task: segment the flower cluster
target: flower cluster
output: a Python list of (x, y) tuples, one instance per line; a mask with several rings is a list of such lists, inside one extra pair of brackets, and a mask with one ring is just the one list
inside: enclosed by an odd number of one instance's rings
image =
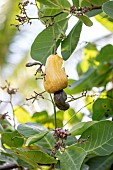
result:
[(67, 132), (69, 130), (64, 129), (66, 130), (64, 130), (60, 128), (56, 128), (55, 130), (54, 128), (54, 134), (53, 135), (56, 140), (56, 141), (53, 148), (52, 153), (52, 155), (56, 155), (54, 154), (60, 149), (66, 148), (65, 147), (64, 139), (65, 141), (69, 135)]
[(94, 7), (90, 6), (92, 7), (87, 6), (81, 7), (76, 8), (74, 5), (70, 7), (70, 13), (74, 15), (79, 16), (86, 14), (85, 13), (90, 11), (91, 9), (92, 8)]
[(16, 19), (18, 22), (18, 24), (11, 24), (11, 26), (14, 26), (20, 31), (19, 27), (22, 25), (24, 25), (26, 23), (32, 24), (32, 22), (31, 22), (29, 17), (27, 15), (26, 9), (27, 11), (26, 6), (27, 8), (28, 4), (30, 4), (30, 3), (28, 0), (24, 2), (20, 2), (18, 5), (18, 6), (20, 10), (20, 15), (16, 15)]
[(54, 131), (54, 136), (57, 141), (59, 141), (61, 138), (62, 141), (67, 139), (67, 136), (70, 134), (68, 134), (66, 129), (64, 130), (60, 128), (56, 128)]

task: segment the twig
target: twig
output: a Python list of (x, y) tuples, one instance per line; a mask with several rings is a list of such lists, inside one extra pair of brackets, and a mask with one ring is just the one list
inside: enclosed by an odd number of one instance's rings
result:
[(57, 124), (56, 119), (57, 121), (56, 116), (56, 107), (53, 99), (51, 93), (50, 96), (53, 106), (54, 110), (54, 120), (55, 130), (57, 128)]
[(36, 93), (38, 92), (34, 91), (35, 95), (33, 96), (32, 94), (30, 98), (26, 98), (27, 102), (29, 100), (33, 100), (32, 103), (36, 102), (34, 101), (39, 99), (37, 98), (40, 97), (43, 99), (46, 99), (43, 97), (43, 93), (47, 92), (46, 91), (40, 92), (42, 93)]
[(57, 51), (56, 42), (56, 37), (54, 24), (54, 17), (55, 16), (51, 17), (52, 24), (53, 36), (54, 48), (54, 54), (58, 53), (55, 51)]
[[(0, 165), (0, 170), (10, 170), (16, 168), (22, 169), (23, 170), (23, 167), (20, 166), (16, 164), (9, 164), (5, 165)], [(53, 164), (42, 164), (38, 163), (39, 166), (53, 166)]]
[(95, 101), (93, 99), (93, 101), (85, 105), (76, 112), (77, 113), (73, 115), (66, 123), (66, 125), (65, 123), (63, 127), (67, 125), (73, 118), (76, 114), (80, 112), (82, 109), (91, 104)]
[(7, 170), (15, 168), (17, 168), (21, 167), (16, 164), (8, 164), (6, 165), (0, 165), (0, 170)]
[(9, 101), (4, 101), (0, 100), (0, 103), (4, 102), (5, 103), (9, 103), (11, 107), (13, 115), (14, 128), (14, 130), (16, 126), (14, 112), (14, 108), (12, 100), (12, 95), (16, 94), (16, 93), (18, 89), (16, 88), (12, 88), (9, 82), (6, 80), (6, 85), (3, 87), (1, 87), (2, 90), (6, 90), (9, 95), (10, 99), (9, 97)]
[[(42, 11), (43, 16), (39, 17), (30, 17), (27, 15), (27, 11), (26, 7), (28, 6), (29, 2), (30, 1), (26, 1), (24, 2), (20, 2), (18, 5), (18, 6), (20, 10), (20, 15), (16, 15), (16, 20), (20, 23), (16, 24), (11, 24), (11, 26), (15, 26), (20, 32), (20, 26), (24, 25), (26, 23), (31, 25), (32, 24), (31, 20), (40, 20), (44, 18), (54, 18), (64, 13), (67, 13), (77, 17), (81, 16), (79, 15), (84, 15), (86, 13), (91, 11), (95, 9), (101, 9), (101, 6), (93, 6), (95, 5), (80, 7), (76, 8), (74, 5), (70, 7), (69, 11), (68, 9), (66, 9), (60, 8), (63, 10), (58, 13), (52, 16), (53, 15), (44, 15)], [(38, 6), (36, 4), (34, 4), (34, 5)], [(33, 4), (34, 3), (31, 3), (29, 4)], [(52, 24), (48, 25), (49, 26)], [(45, 24), (46, 26), (46, 23)]]
[(80, 96), (76, 98), (75, 99), (72, 95), (71, 98), (69, 101), (66, 102), (71, 102), (79, 99), (83, 97), (86, 97), (86, 95), (82, 95)]
[(10, 95), (10, 102), (9, 102), (12, 110), (13, 116), (14, 130), (16, 126), (14, 111), (14, 109), (12, 101), (12, 95)]

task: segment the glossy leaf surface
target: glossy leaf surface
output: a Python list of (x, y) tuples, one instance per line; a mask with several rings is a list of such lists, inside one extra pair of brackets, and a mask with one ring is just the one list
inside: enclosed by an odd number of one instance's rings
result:
[(73, 28), (66, 38), (64, 40), (61, 45), (61, 51), (63, 59), (66, 60), (69, 58), (74, 51), (77, 45), (79, 40), (82, 27), (82, 23), (81, 22), (77, 22), (77, 23)]
[(26, 162), (35, 168), (38, 167), (38, 163), (43, 164), (48, 164), (57, 163), (57, 161), (52, 157), (48, 155), (48, 154), (38, 150), (22, 150), (16, 149), (14, 152), (15, 155), (19, 158)]
[(62, 8), (66, 7), (70, 7), (70, 3), (66, 0), (53, 0), (55, 1), (49, 0), (36, 0), (39, 2), (43, 4), (51, 7)]
[(85, 140), (85, 142), (77, 144), (77, 146), (83, 148), (88, 154), (92, 153), (100, 156), (103, 156), (111, 154), (113, 151), (113, 131), (110, 130), (113, 129), (113, 122), (109, 121), (105, 120), (107, 121), (102, 121), (98, 122), (91, 126), (85, 131), (84, 132), (81, 137), (81, 139), (80, 137), (81, 142)]
[(112, 71), (112, 66), (109, 66), (109, 64), (104, 64), (106, 65), (101, 64), (103, 65), (99, 65), (96, 69), (92, 67), (89, 68), (88, 71), (83, 74), (78, 81), (75, 81), (75, 83), (73, 83), (69, 89), (71, 90), (72, 89), (74, 93), (79, 93), (83, 91), (84, 89), (91, 90), (93, 86), (97, 87), (101, 85), (103, 85), (107, 82), (105, 81), (108, 81), (109, 76)]
[(86, 155), (86, 151), (85, 153), (84, 149), (76, 147), (77, 146), (72, 146), (68, 147), (67, 149), (65, 149), (64, 153), (62, 153), (58, 152), (56, 155), (60, 160), (61, 169), (64, 170), (68, 169), (69, 170), (73, 170), (71, 169), (78, 170), (79, 170), (81, 166)]
[(82, 3), (80, 4), (85, 5), (85, 3), (89, 3), (91, 6), (91, 4), (96, 6), (100, 6), (104, 3), (108, 1), (109, 0), (82, 0)]
[(42, 132), (38, 134), (32, 136), (27, 139), (26, 144), (28, 146), (34, 143), (35, 143), (43, 138), (48, 132)]
[(74, 125), (70, 131), (71, 135), (75, 136), (78, 135), (83, 135), (81, 134), (85, 131), (91, 126), (97, 122), (95, 121), (90, 121), (88, 122), (80, 122)]
[(82, 15), (78, 17), (85, 25), (90, 27), (94, 24), (93, 23), (87, 15)]
[[(45, 64), (46, 60), (47, 59), (49, 55), (53, 53), (54, 43), (53, 31), (52, 26), (50, 26), (44, 30), (40, 33), (38, 35), (34, 41), (31, 48), (31, 57), (36, 60), (42, 63), (43, 64)], [(62, 27), (62, 30), (66, 30), (67, 26), (68, 19), (65, 19), (59, 22), (55, 23), (55, 29), (56, 41), (60, 38), (61, 34), (60, 30), (59, 32), (59, 27)], [(60, 41), (59, 42), (60, 44)]]
[(24, 142), (24, 138), (16, 131), (12, 132), (4, 132), (2, 135), (2, 143), (10, 147), (14, 147), (18, 148), (22, 146)]
[[(45, 127), (44, 127), (36, 123), (25, 123), (27, 124), (22, 124), (18, 126), (17, 131), (18, 129), (19, 133), (23, 135), (27, 138), (28, 138), (34, 135), (39, 134), (43, 132), (43, 133), (45, 132), (46, 134), (47, 130)], [(36, 142), (35, 145), (43, 146), (43, 147), (48, 149), (52, 149), (55, 141), (53, 137), (53, 134), (52, 133), (48, 133), (47, 135), (43, 137), (40, 141)]]
[(111, 117), (113, 114), (113, 108), (112, 110), (113, 107), (112, 100), (111, 100), (107, 98), (101, 99), (103, 98), (100, 98), (96, 100), (93, 105), (93, 114), (92, 119), (95, 120), (99, 120)]
[(103, 170), (110, 169), (108, 168), (112, 165), (113, 161), (113, 154), (112, 154), (108, 156), (100, 156), (99, 158), (99, 156), (91, 158), (91, 160), (90, 158), (86, 164), (89, 166), (89, 170)]
[(74, 5), (76, 6), (74, 7), (79, 7), (79, 0), (72, 0), (73, 4)]
[(113, 18), (113, 1), (109, 1), (109, 2), (104, 3), (102, 7), (103, 11), (110, 17)]

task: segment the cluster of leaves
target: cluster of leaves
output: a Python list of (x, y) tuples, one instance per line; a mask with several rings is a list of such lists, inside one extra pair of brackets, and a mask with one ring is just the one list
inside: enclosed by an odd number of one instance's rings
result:
[[(31, 57), (36, 60), (40, 61), (41, 63), (45, 64), (46, 60), (49, 55), (53, 53), (54, 44), (53, 43), (53, 36), (52, 25), (51, 16), (55, 17), (54, 18), (54, 22), (55, 36), (57, 44), (57, 48), (61, 43), (61, 53), (64, 60), (67, 60), (71, 55), (74, 51), (78, 43), (81, 31), (82, 31), (82, 23), (83, 23), (87, 26), (92, 26), (93, 24), (89, 17), (91, 17), (101, 13), (102, 9), (108, 16), (113, 17), (111, 13), (112, 13), (112, 2), (105, 2), (108, 0), (96, 1), (84, 1), (86, 0), (81, 1), (77, 0), (73, 1), (73, 5), (71, 6), (68, 1), (58, 1), (56, 0), (55, 2), (49, 1), (37, 1), (40, 2), (39, 8), (39, 12), (38, 12), (40, 20), (45, 24), (46, 28), (46, 29), (41, 32), (36, 38), (32, 45), (31, 50)], [(70, 15), (69, 14), (78, 18), (78, 21), (67, 36), (65, 35), (67, 28), (68, 20), (70, 19)], [(111, 15), (108, 14), (110, 13)]]
[[(112, 168), (113, 160), (113, 122), (105, 119), (113, 118), (113, 88), (109, 89), (107, 87), (108, 83), (112, 86), (113, 64), (113, 46), (109, 43), (99, 51), (94, 43), (89, 43), (84, 49), (84, 58), (77, 66), (77, 71), (79, 76), (79, 80), (69, 80), (72, 82), (71, 86), (64, 90), (70, 95), (81, 93), (86, 88), (89, 92), (95, 87), (99, 88), (99, 94), (94, 94), (91, 96), (85, 95), (85, 102), (91, 99), (90, 104), (92, 103), (92, 107), (87, 107), (92, 118), (92, 121), (86, 122), (81, 122), (83, 115), (82, 113), (77, 113), (72, 109), (65, 111), (59, 111), (56, 113), (57, 117), (57, 126), (61, 129), (54, 129), (54, 115), (49, 116), (49, 115), (46, 111), (33, 113), (32, 117), (24, 108), (20, 107), (13, 108), (13, 112), (17, 119), (20, 123), (16, 129), (11, 126), (8, 120), (6, 120), (7, 114), (0, 116), (0, 121), (1, 123), (0, 128), (2, 148), (0, 155), (0, 164), (9, 163), (13, 163), (17, 166), (21, 166), (30, 169), (36, 168), (43, 169), (54, 169), (71, 170), (73, 169), (78, 170), (87, 168), (92, 169), (104, 170)], [(107, 18), (113, 26), (113, 9), (112, 11), (113, 1), (105, 0), (72, 0), (73, 4), (72, 7), (67, 0), (36, 0), (37, 4), (39, 19), (46, 27), (36, 38), (31, 47), (31, 57), (44, 65), (48, 56), (61, 45), (61, 53), (64, 60), (68, 59), (74, 51), (78, 43), (82, 29), (82, 25), (92, 26), (91, 16), (96, 16), (100, 23), (99, 17), (104, 15), (106, 12)], [(79, 19), (78, 21), (67, 36), (65, 35), (69, 19), (72, 15)], [(65, 130), (65, 124), (71, 125), (69, 131)], [(94, 101), (92, 99), (93, 95), (98, 98)], [(78, 134), (81, 137), (77, 140)], [(71, 101), (76, 99), (71, 97)]]

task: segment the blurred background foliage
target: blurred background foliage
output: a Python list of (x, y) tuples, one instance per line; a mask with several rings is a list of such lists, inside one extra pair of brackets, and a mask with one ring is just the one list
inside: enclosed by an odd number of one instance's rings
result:
[[(19, 89), (18, 92), (17, 97), (15, 96), (16, 100), (14, 100), (14, 103), (17, 104), (24, 102), (25, 102), (25, 98), (30, 97), (31, 93), (33, 93), (34, 90), (38, 88), (38, 92), (42, 91), (42, 87), (40, 81), (36, 81), (36, 77), (34, 75), (36, 71), (36, 67), (34, 68), (26, 68), (25, 64), (31, 60), (29, 53), (31, 44), (34, 39), (34, 38), (41, 29), (42, 31), (43, 25), (39, 26), (38, 31), (37, 30), (33, 32), (33, 29), (31, 25), (31, 29), (30, 31), (30, 26), (26, 24), (25, 27), (22, 27), (20, 33), (15, 26), (11, 26), (11, 24), (17, 24), (17, 22), (15, 19), (16, 17), (19, 13), (18, 3), (22, 1), (20, 0), (13, 1), (11, 0), (5, 0), (1, 2), (0, 3), (0, 86), (5, 86), (5, 82), (6, 80), (11, 83), (11, 86)], [(1, 97), (6, 97), (7, 100), (7, 98), (3, 93), (1, 89), (0, 88), (1, 95), (2, 93)], [(31, 5), (32, 6), (31, 8), (35, 6)], [(34, 9), (31, 9), (31, 12)], [(35, 25), (38, 25), (38, 21), (37, 24)], [(39, 77), (39, 75), (36, 76)], [(29, 8), (28, 11), (29, 13)]]
[[(40, 74), (34, 76), (37, 66), (26, 68), (26, 62), (33, 62), (30, 55), (30, 48), (35, 38), (44, 27), (41, 22), (37, 20), (33, 21), (31, 25), (27, 24), (19, 29), (22, 31), (19, 31), (14, 27), (9, 24), (17, 24), (16, 15), (19, 14), (18, 2), (22, 0), (4, 0), (0, 2), (0, 134), (2, 134), (2, 142), (8, 147), (24, 147), (28, 148), (27, 146), (23, 145), (24, 139), (15, 131), (13, 132), (15, 123), (17, 125), (20, 123), (18, 130), (20, 134), (24, 134), (24, 136), (28, 137), (34, 134), (37, 134), (37, 130), (42, 125), (49, 129), (54, 128), (54, 119), (53, 108), (50, 100), (50, 96), (46, 93), (44, 95), (45, 100), (42, 98), (34, 102), (31, 100), (25, 100), (33, 96), (35, 91), (38, 93), (44, 91), (42, 83), (42, 80), (36, 80), (36, 77), (40, 79)], [(107, 16), (103, 13), (101, 13), (92, 18), (94, 24), (92, 27), (93, 31), (89, 28), (83, 27), (80, 41), (76, 50), (65, 63), (65, 68), (69, 78), (69, 87), (65, 89), (68, 95), (70, 101), (72, 96), (78, 99), (70, 103), (71, 108), (65, 111), (57, 110), (57, 127), (71, 128), (72, 135), (80, 135), (92, 124), (97, 121), (108, 119), (112, 120), (113, 114), (113, 42), (113, 19)], [(95, 157), (95, 161), (92, 154), (90, 158), (86, 158), (87, 164), (97, 168), (104, 162), (104, 166), (108, 160), (111, 167), (113, 155), (103, 157)], [(31, 145), (28, 149), (37, 149), (37, 146), (41, 146), (47, 149), (51, 147), (49, 145), (54, 143), (53, 137), (50, 133), (46, 136), (47, 140), (42, 138), (42, 141), (38, 141), (36, 145)], [(15, 163), (15, 159), (13, 159), (12, 152), (6, 153), (7, 152), (1, 153), (0, 158), (0, 165), (6, 163)], [(32, 17), (37, 17), (37, 11), (36, 6), (30, 5), (28, 8), (28, 15)], [(13, 95), (8, 95), (6, 86), (10, 81), (11, 85), (10, 88), (17, 88), (17, 92)], [(16, 159), (19, 165), (29, 168), (29, 167), (24, 160), (26, 157), (23, 159)], [(97, 125), (97, 129), (103, 130), (103, 127), (108, 127), (108, 125), (99, 126)], [(71, 144), (75, 142), (75, 138), (70, 138), (68, 142)], [(94, 138), (99, 136), (96, 130), (94, 133)], [(105, 135), (111, 133), (106, 133), (110, 128), (105, 128)], [(73, 20), (69, 22), (69, 27), (72, 27)], [(101, 37), (102, 30), (106, 30), (105, 34)], [(86, 96), (82, 96), (83, 92), (88, 94)], [(101, 139), (105, 144), (105, 138), (103, 137)], [(99, 139), (95, 142), (101, 144)], [(2, 146), (0, 143), (0, 149), (3, 150)], [(16, 123), (14, 120), (14, 115), (16, 118)], [(97, 146), (92, 143), (92, 147)], [(11, 139), (16, 136), (14, 141)], [(86, 121), (94, 120), (90, 122), (86, 122)], [(85, 144), (89, 147), (89, 143)], [(32, 155), (31, 158), (35, 159)], [(99, 23), (101, 27), (98, 27)], [(88, 130), (92, 132), (91, 129)], [(25, 156), (24, 153), (21, 154)]]
[[(49, 128), (51, 128), (54, 126), (52, 105), (51, 105), (50, 101), (46, 100), (46, 101), (42, 99), (37, 102), (32, 103), (32, 101), (26, 102), (26, 98), (29, 98), (33, 93), (33, 91), (41, 92), (44, 90), (42, 84), (41, 79), (36, 81), (36, 77), (34, 75), (37, 67), (30, 68), (26, 68), (25, 66), (27, 62), (32, 61), (29, 54), (31, 45), (36, 35), (45, 27), (41, 24), (39, 24), (39, 21), (33, 21), (33, 24), (31, 26), (27, 25), (21, 28), (20, 32), (14, 27), (9, 24), (16, 24), (15, 16), (19, 13), (18, 2), (22, 2), (19, 0), (14, 1), (10, 0), (5, 0), (0, 2), (0, 86), (5, 86), (5, 80), (9, 81), (13, 87), (18, 88), (18, 93), (14, 97), (13, 101), (15, 106), (18, 105), (14, 109), (15, 116), (17, 117), (18, 122), (23, 123), (30, 121), (40, 123), (44, 125)], [(97, 67), (98, 63), (95, 59), (96, 55), (98, 54), (100, 49), (105, 45), (112, 42), (113, 36), (112, 31), (113, 33), (113, 19), (106, 16), (103, 12), (95, 17), (96, 20), (102, 24), (105, 28), (109, 30), (105, 36), (98, 38), (99, 33), (98, 31), (97, 36), (90, 44), (86, 39), (85, 43), (82, 42), (83, 46), (80, 42), (76, 51), (72, 55), (66, 63), (66, 68), (67, 74), (69, 71), (69, 78), (76, 79), (89, 69), (89, 67)], [(79, 110), (82, 105), (78, 106), (80, 99), (70, 105), (72, 108), (65, 112), (63, 111), (57, 111), (58, 122), (58, 126), (61, 127), (63, 123), (70, 119), (75, 113), (75, 110)], [(71, 125), (75, 122), (79, 122), (82, 120), (85, 110), (83, 113), (79, 113), (70, 123)], [(3, 104), (0, 108), (0, 112), (3, 113), (7, 111), (7, 105)], [(1, 95), (0, 100), (5, 98), (7, 101), (8, 97), (0, 88)], [(74, 89), (71, 92), (67, 90), (68, 94), (75, 94), (80, 92), (78, 87), (78, 91), (73, 91)], [(28, 8), (29, 15), (32, 15), (32, 11), (37, 7), (32, 7), (30, 13)], [(92, 101), (92, 100), (86, 98), (85, 103)], [(48, 94), (45, 94), (45, 98), (49, 98)], [(91, 106), (92, 105), (88, 106), (89, 111), (91, 111)], [(70, 69), (70, 64), (73, 71), (73, 73)], [(91, 85), (92, 82), (90, 82), (90, 85), (93, 86), (93, 84)], [(35, 17), (37, 14), (35, 12)], [(83, 104), (83, 101), (80, 102)], [(74, 63), (74, 67), (72, 67)], [(39, 77), (39, 75), (36, 76)], [(93, 74), (92, 77), (93, 80)]]
[(19, 11), (18, 6), (18, 4), (19, 0), (13, 1), (7, 0), (6, 2), (6, 0), (1, 2), (0, 11), (0, 62), (1, 68), (7, 63), (7, 59), (9, 52), (9, 47), (11, 43), (12, 42), (17, 30), (13, 27), (10, 27), (10, 24), (14, 22), (15, 18), (15, 16), (18, 12)]

